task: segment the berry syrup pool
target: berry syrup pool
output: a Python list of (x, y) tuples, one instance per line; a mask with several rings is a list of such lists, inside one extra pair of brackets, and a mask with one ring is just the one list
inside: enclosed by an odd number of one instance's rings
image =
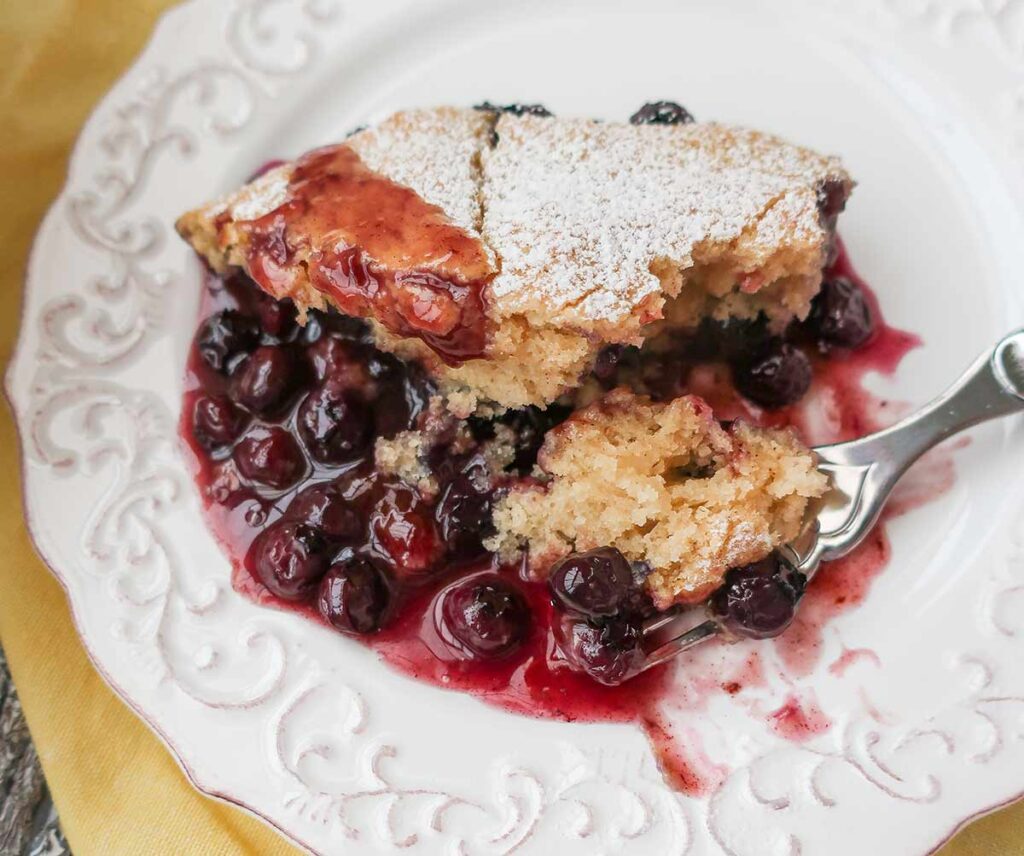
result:
[[(439, 687), (466, 692), (513, 713), (573, 722), (633, 722), (645, 729), (672, 784), (689, 793), (707, 792), (722, 776), (721, 770), (668, 724), (658, 710), (674, 690), (672, 665), (646, 671), (617, 686), (602, 685), (571, 666), (559, 650), (561, 616), (547, 584), (530, 580), (520, 566), (501, 566), (481, 545), (494, 495), (505, 484), (484, 478), (478, 448), (462, 443), (430, 458), (438, 490), (430, 496), (374, 469), (374, 442), (423, 425), (433, 387), (418, 370), (374, 349), (362, 324), (334, 314), (313, 313), (303, 327), (289, 304), (273, 302), (241, 274), (225, 279), (209, 278), (187, 371), (180, 431), (210, 528), (232, 561), (234, 588), (259, 604), (298, 612), (346, 634), (345, 644), (369, 644), (392, 668)], [(691, 360), (674, 391), (701, 394), (724, 421), (740, 418), (763, 427), (795, 426), (810, 443), (847, 440), (881, 428), (884, 409), (861, 385), (866, 372), (892, 373), (918, 339), (886, 325), (874, 294), (856, 275), (842, 247), (825, 278), (852, 281), (867, 303), (874, 323), (870, 339), (855, 348), (819, 348), (798, 335), (790, 347), (802, 351), (814, 374), (810, 391), (801, 402), (768, 409), (737, 393), (731, 369), (724, 362)], [(860, 604), (889, 556), (881, 525), (853, 554), (823, 567), (809, 587), (790, 628), (772, 644), (792, 678), (808, 673), (820, 659), (821, 628), (835, 615)], [(828, 729), (827, 718), (812, 704), (789, 699), (766, 719), (773, 731), (796, 740)], [(566, 415), (555, 409), (525, 412), (505, 421), (517, 432), (519, 475), (529, 471), (545, 430)], [(490, 624), (446, 630), (445, 609), (471, 588), (488, 599)], [(734, 674), (697, 683), (704, 695), (735, 695), (764, 682), (763, 666), (756, 655)], [(267, 566), (276, 561), (288, 570), (267, 586)], [(474, 427), (475, 435), (487, 435), (487, 425)]]

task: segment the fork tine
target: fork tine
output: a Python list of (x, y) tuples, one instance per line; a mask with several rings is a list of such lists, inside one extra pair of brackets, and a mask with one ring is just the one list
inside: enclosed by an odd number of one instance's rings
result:
[[(895, 482), (922, 453), (949, 436), (984, 421), (1024, 410), (1024, 330), (1016, 330), (979, 358), (951, 388), (925, 407), (891, 427), (859, 439), (815, 448), (821, 470), (829, 475), (832, 488), (825, 502), (816, 509), (813, 526), (807, 526), (799, 537), (782, 548), (783, 556), (810, 580), (822, 561), (846, 554), (863, 539), (877, 519)], [(684, 631), (692, 613), (677, 611), (651, 619), (643, 629), (643, 646), (647, 653), (643, 671), (722, 633), (720, 625), (710, 618)]]
[[(669, 639), (648, 653), (643, 668), (645, 670), (659, 664), (720, 633), (720, 627), (718, 623), (712, 620), (708, 619), (680, 635)], [(652, 636), (656, 638), (662, 635), (659, 631), (671, 626), (673, 622), (660, 622), (649, 632), (645, 630), (645, 641)], [(681, 619), (681, 614), (674, 617)]]

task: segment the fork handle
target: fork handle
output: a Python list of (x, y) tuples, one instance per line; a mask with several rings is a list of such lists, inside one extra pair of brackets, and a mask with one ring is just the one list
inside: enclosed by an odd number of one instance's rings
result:
[[(832, 497), (838, 500), (819, 509), (814, 527), (808, 527), (797, 540), (780, 548), (783, 555), (809, 578), (815, 574), (822, 560), (837, 558), (857, 546), (877, 520), (895, 482), (917, 458), (939, 442), (977, 423), (1024, 410), (1024, 328), (1008, 335), (977, 360), (949, 390), (916, 413), (885, 430), (854, 441), (817, 448), (821, 469), (833, 475)], [(649, 620), (644, 629), (645, 669), (655, 666), (722, 632), (722, 627), (713, 617), (696, 624), (685, 612), (670, 612)]]
[(1024, 410), (1024, 328), (1006, 336), (984, 354), (943, 394), (915, 413), (886, 429), (857, 440), (822, 448), (822, 457), (829, 461), (855, 466), (873, 464), (887, 470), (894, 481), (923, 453), (945, 439), (969, 427), (991, 419)]
[(1024, 410), (1024, 328), (1006, 336), (984, 354), (943, 394), (918, 411), (887, 429), (853, 441), (818, 448), (821, 469), (833, 476), (834, 487), (848, 497), (855, 497), (857, 504), (854, 514), (844, 513), (841, 527), (830, 531), (828, 505), (819, 517), (820, 527), (813, 545), (805, 552), (798, 547), (795, 551), (797, 559), (813, 572), (819, 560), (834, 558), (847, 552), (863, 538), (875, 523), (894, 485), (912, 463), (933, 446), (964, 429), (988, 420)]

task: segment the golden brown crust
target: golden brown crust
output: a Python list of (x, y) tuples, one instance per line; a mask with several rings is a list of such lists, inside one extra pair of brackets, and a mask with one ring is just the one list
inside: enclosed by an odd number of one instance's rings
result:
[[(549, 403), (577, 384), (606, 343), (638, 343), (668, 327), (693, 327), (702, 317), (751, 317), (763, 311), (778, 325), (805, 315), (818, 288), (830, 234), (819, 213), (817, 193), (825, 180), (840, 184), (847, 193), (852, 184), (838, 162), (761, 133), (709, 123), (673, 127), (635, 126), (570, 119), (502, 116), (497, 120), (498, 144), (490, 148), (493, 116), (477, 111), (446, 107), (402, 112), (346, 140), (369, 167), (410, 188), (480, 240), (500, 271), (484, 292), (489, 330), (484, 358), (448, 365), (420, 340), (388, 332), (378, 325), (380, 346), (407, 358), (421, 359), (438, 380), (456, 412), (479, 407), (511, 408)], [(181, 216), (177, 229), (217, 272), (247, 265), (246, 234), (235, 223), (265, 214), (286, 199), (291, 164), (268, 172), (231, 195)], [(331, 303), (299, 269), (287, 289), (300, 308), (323, 308)]]

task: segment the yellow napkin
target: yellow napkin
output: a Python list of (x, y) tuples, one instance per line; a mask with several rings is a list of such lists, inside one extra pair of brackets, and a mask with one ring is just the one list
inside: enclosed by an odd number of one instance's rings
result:
[[(106, 687), (88, 663), (70, 621), (62, 590), (34, 555), (23, 526), (16, 476), (19, 464), (14, 429), (6, 412), (0, 422), (0, 471), (6, 474), (0, 494), (0, 556), (0, 637), (68, 840), (76, 856), (131, 854), (280, 854), (297, 852), (266, 826), (232, 807), (203, 797), (193, 790), (161, 743)], [(5, 365), (15, 341), (24, 266), (30, 240), (44, 211), (63, 180), (66, 158), (78, 128), (96, 101), (143, 46), (157, 14), (172, 4), (169, 0), (4, 0), (0, 21), (0, 242), (3, 253), (0, 290), (0, 345)], [(1024, 803), (974, 824), (941, 852), (943, 856), (1024, 856)]]

